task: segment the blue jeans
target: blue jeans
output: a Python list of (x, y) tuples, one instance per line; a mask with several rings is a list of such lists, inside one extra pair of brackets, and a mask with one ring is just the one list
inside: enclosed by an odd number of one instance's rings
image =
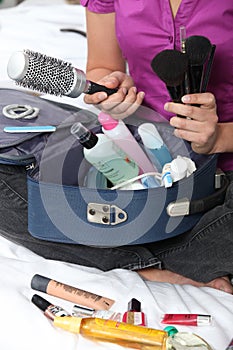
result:
[(200, 282), (208, 282), (213, 279), (222, 276), (233, 275), (233, 260), (232, 256), (233, 250), (233, 172), (228, 173), (231, 182), (228, 188), (224, 204), (215, 208), (204, 214), (196, 226), (191, 230), (178, 236), (158, 242), (141, 245), (133, 245), (110, 248), (98, 248), (81, 245), (58, 243), (40, 240), (33, 237), (27, 231), (27, 197), (26, 172), (25, 167), (0, 165), (0, 234), (7, 239), (23, 246), (43, 257), (49, 259), (59, 260), (100, 269), (106, 271), (116, 268), (135, 270), (151, 267), (162, 269), (167, 269)]

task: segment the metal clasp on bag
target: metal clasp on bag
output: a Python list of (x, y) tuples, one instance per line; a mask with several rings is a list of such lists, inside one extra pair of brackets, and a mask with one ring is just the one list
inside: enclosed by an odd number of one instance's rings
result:
[(189, 215), (190, 201), (186, 198), (185, 198), (178, 200), (179, 201), (169, 203), (169, 204), (167, 207), (167, 214), (172, 217), (179, 216)]
[(107, 225), (116, 225), (121, 223), (127, 220), (127, 213), (115, 205), (102, 204), (98, 203), (89, 203), (87, 207), (87, 219), (89, 222)]

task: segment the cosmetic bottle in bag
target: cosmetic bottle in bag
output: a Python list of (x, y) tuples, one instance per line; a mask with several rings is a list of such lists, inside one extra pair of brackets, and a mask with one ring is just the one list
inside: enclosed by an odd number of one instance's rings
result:
[(148, 156), (159, 172), (162, 172), (162, 169), (165, 164), (171, 162), (172, 158), (170, 153), (167, 147), (159, 133), (155, 125), (151, 123), (144, 123), (139, 126), (138, 131), (143, 143)]
[(114, 185), (128, 180), (135, 177), (139, 175), (139, 168), (136, 163), (129, 158), (127, 154), (122, 151), (112, 140), (105, 135), (100, 133), (99, 134), (95, 134), (89, 130), (79, 122), (73, 124), (71, 128), (71, 132), (79, 141), (83, 145), (84, 149), (83, 150), (84, 156), (89, 163), (90, 163), (97, 169), (106, 176), (107, 179)]
[(102, 129), (103, 133), (113, 140), (122, 150), (128, 154), (131, 159), (133, 159), (140, 169), (140, 173), (145, 173), (152, 172), (156, 171), (156, 169), (146, 155), (128, 128), (122, 120), (117, 120), (113, 119), (110, 115), (102, 112), (98, 116), (98, 120), (102, 125)]

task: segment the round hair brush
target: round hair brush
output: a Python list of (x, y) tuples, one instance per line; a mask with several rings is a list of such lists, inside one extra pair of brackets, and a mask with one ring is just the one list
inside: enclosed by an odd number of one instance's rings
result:
[(81, 93), (92, 94), (96, 92), (103, 91), (110, 95), (118, 91), (115, 89), (111, 89), (93, 82), (86, 79), (86, 75), (83, 71), (73, 67), (71, 64), (62, 60), (29, 50), (27, 50), (14, 52), (9, 60), (7, 68), (8, 76), (17, 82), (15, 83), (26, 88), (32, 89), (47, 94), (51, 94), (60, 96), (65, 95), (73, 98), (78, 97)]

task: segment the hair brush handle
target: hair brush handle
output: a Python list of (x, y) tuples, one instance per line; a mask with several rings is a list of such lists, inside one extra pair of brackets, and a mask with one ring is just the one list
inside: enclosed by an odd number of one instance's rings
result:
[(89, 85), (87, 91), (85, 91), (85, 93), (90, 95), (95, 93), (98, 92), (105, 92), (108, 94), (106, 95), (111, 95), (117, 92), (119, 90), (116, 88), (112, 88), (114, 89), (108, 88), (106, 86), (95, 83), (96, 82), (89, 81)]

